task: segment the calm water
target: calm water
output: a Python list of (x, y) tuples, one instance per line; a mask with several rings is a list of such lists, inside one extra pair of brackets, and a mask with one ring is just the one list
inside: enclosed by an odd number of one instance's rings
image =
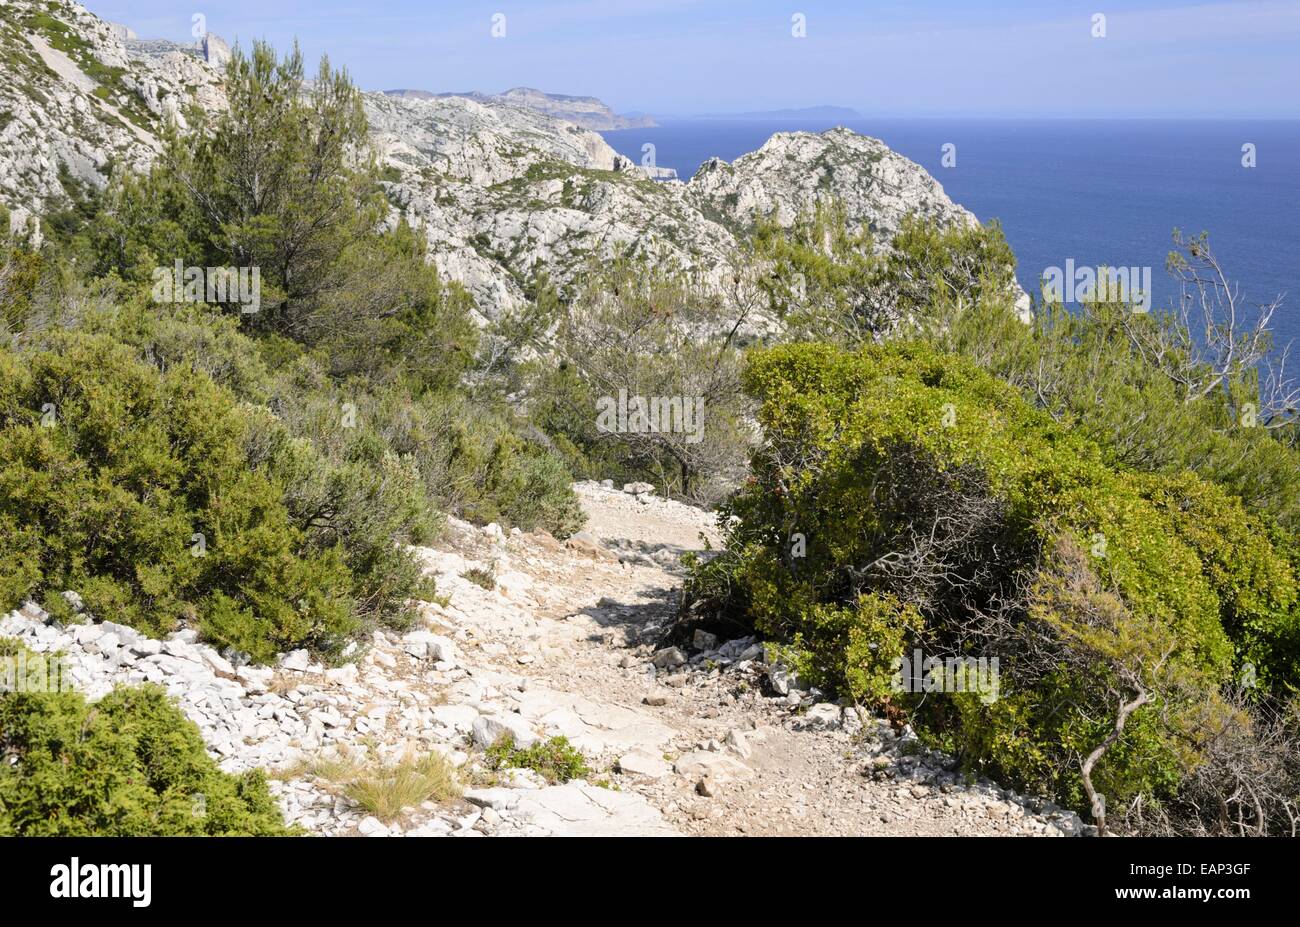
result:
[[(984, 220), (999, 219), (1019, 261), (1018, 275), (1024, 288), (1036, 294), (1043, 271), (1073, 258), (1076, 266), (1151, 266), (1154, 306), (1167, 306), (1176, 289), (1164, 269), (1173, 228), (1192, 234), (1205, 230), (1230, 277), (1240, 285), (1243, 298), (1253, 304), (1289, 294), (1274, 323), (1279, 343), (1295, 339), (1300, 349), (1300, 122), (860, 120), (846, 124), (855, 131), (877, 137), (936, 176), (950, 196)], [(760, 147), (774, 131), (823, 130), (831, 123), (715, 120), (682, 120), (657, 127), (602, 133), (615, 149), (639, 162), (644, 142), (655, 144), (658, 163), (689, 179), (702, 162), (715, 155), (729, 161)], [(1256, 145), (1257, 167), (1242, 167), (1242, 145)], [(941, 167), (943, 144), (956, 144), (957, 165)]]

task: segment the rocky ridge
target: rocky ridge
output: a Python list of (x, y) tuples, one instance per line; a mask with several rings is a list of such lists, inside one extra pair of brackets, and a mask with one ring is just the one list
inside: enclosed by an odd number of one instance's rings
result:
[[(851, 223), (872, 229), (881, 248), (906, 214), (916, 211), (944, 223), (971, 224), (975, 217), (949, 199), (935, 179), (879, 141), (838, 128), (824, 133), (776, 133), (761, 149), (732, 162), (710, 161), (688, 182), (670, 179), (672, 170), (644, 167), (615, 152), (598, 133), (577, 123), (608, 109), (592, 98), (560, 97), (520, 87), (497, 96), (366, 93), (365, 103), (394, 211), (422, 229), (439, 270), (471, 291), (483, 321), (522, 306), (529, 286), (542, 271), (563, 290), (582, 271), (620, 252), (699, 274), (706, 282), (721, 283), (756, 215), (769, 213), (786, 226), (823, 196), (842, 201)], [(218, 112), (225, 107), (219, 66), (227, 51), (214, 35), (198, 45), (135, 38), (128, 28), (104, 22), (71, 0), (17, 0), (0, 7), (0, 49), (7, 79), (0, 88), (0, 203), (16, 213), (19, 224), (59, 206), (79, 183), (102, 188), (111, 169), (145, 170), (156, 155), (164, 119), (183, 119), (186, 103)]]
[(402, 98), (429, 99), (460, 97), (489, 103), (496, 102), (527, 108), (590, 130), (602, 131), (652, 127), (658, 124), (650, 116), (627, 116), (616, 113), (599, 99), (589, 96), (576, 96), (548, 93), (531, 88), (516, 87), (499, 94), (487, 94), (479, 92), (457, 93), (436, 93), (421, 90), (403, 89), (385, 91), (386, 95)]
[[(267, 769), (286, 817), (311, 833), (386, 836), (764, 834), (1078, 834), (1084, 830), (1077, 817), (1038, 800), (960, 777), (949, 758), (921, 746), (912, 733), (804, 687), (752, 638), (722, 641), (701, 633), (686, 647), (663, 646), (681, 573), (680, 554), (715, 533), (710, 515), (630, 485), (631, 493), (587, 482), (576, 486), (592, 527), (562, 544), (544, 533), (527, 534), (453, 521), (442, 544), (418, 552), (437, 582), (441, 601), (421, 604), (421, 627), (404, 635), (378, 632), (340, 667), (316, 665), (304, 650), (282, 655), (273, 667), (250, 667), (201, 643), (186, 629), (161, 642), (83, 612), (82, 623), (59, 627), (33, 603), (0, 618), (0, 632), (40, 652), (63, 651), (68, 680), (94, 700), (118, 684), (157, 683), (176, 698), (224, 770)], [(457, 768), (464, 795), (414, 806), (383, 822), (343, 795), (320, 764), (342, 757), (388, 762), (438, 752)], [(549, 783), (531, 769), (491, 770), (483, 751), (505, 732), (520, 746), (562, 735), (583, 752), (592, 770), (584, 779)]]

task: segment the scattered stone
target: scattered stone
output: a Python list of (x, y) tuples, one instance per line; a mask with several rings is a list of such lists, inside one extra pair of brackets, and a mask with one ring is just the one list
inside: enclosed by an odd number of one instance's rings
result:
[(644, 750), (635, 750), (620, 757), (618, 761), (619, 771), (625, 774), (653, 779), (661, 778), (671, 771), (670, 765), (661, 757)]
[(744, 764), (724, 754), (709, 751), (697, 750), (683, 756), (675, 762), (674, 769), (678, 774), (688, 779), (697, 780), (707, 776), (717, 782), (722, 782), (745, 778), (752, 776), (752, 770)]
[(376, 837), (389, 835), (389, 829), (381, 822), (376, 818), (372, 816), (367, 816), (359, 822), (357, 826), (358, 830), (363, 836)]
[(284, 653), (279, 659), (279, 664), (283, 669), (301, 672), (306, 672), (311, 665), (310, 654), (305, 648)]
[(352, 684), (357, 681), (359, 674), (358, 667), (354, 664), (347, 664), (341, 667), (327, 669), (324, 675), (328, 681), (341, 684)]
[(774, 691), (779, 695), (787, 696), (795, 685), (796, 676), (781, 666), (776, 666), (769, 669), (768, 678)]
[(702, 651), (711, 651), (717, 648), (718, 639), (716, 635), (697, 628), (693, 635), (692, 644), (695, 649)]
[(524, 719), (518, 716), (502, 715), (492, 715), (490, 716), (481, 716), (474, 720), (472, 730), (474, 742), (480, 747), (485, 749), (493, 745), (504, 735), (511, 735), (515, 746), (524, 750), (538, 742), (539, 738)]
[(753, 749), (749, 742), (748, 736), (743, 732), (737, 729), (732, 729), (728, 734), (724, 743), (743, 759), (749, 759), (752, 755)]
[(687, 656), (678, 647), (670, 647), (655, 652), (651, 657), (651, 662), (657, 669), (671, 669), (687, 664)]
[(840, 706), (830, 703), (820, 703), (812, 706), (797, 723), (800, 727), (819, 730), (837, 729), (842, 726), (842, 711)]
[(416, 658), (448, 663), (454, 666), (456, 662), (456, 645), (449, 639), (426, 630), (415, 630), (403, 636), (402, 643), (404, 651)]

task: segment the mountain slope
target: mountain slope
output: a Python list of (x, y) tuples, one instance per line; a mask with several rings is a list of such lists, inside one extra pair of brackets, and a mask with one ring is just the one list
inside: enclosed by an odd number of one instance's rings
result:
[[(822, 197), (843, 201), (850, 223), (873, 230), (878, 247), (884, 247), (907, 213), (915, 212), (949, 225), (976, 222), (925, 170), (875, 140), (841, 128), (822, 133), (777, 133), (761, 149), (729, 163), (711, 159), (688, 183), (670, 179), (672, 171), (643, 168), (615, 152), (598, 133), (575, 122), (607, 120), (615, 115), (593, 97), (565, 97), (517, 87), (501, 95), (437, 95), (415, 90), (365, 94), (365, 103), (393, 210), (423, 230), (440, 273), (468, 287), (484, 320), (521, 305), (530, 286), (542, 272), (562, 289), (583, 270), (620, 252), (701, 274), (708, 281), (720, 282), (757, 216), (769, 214), (785, 226)], [(157, 153), (164, 120), (176, 118), (183, 128), (190, 103), (218, 113), (226, 105), (220, 88), (224, 43), (191, 45), (138, 38), (127, 28), (104, 22), (76, 3), (17, 0), (0, 8), (0, 47), (6, 79), (0, 86), (0, 204), (41, 213), (57, 207), (80, 183), (102, 188), (113, 169), (145, 170)]]
[(121, 39), (122, 31), (74, 3), (14, 1), (0, 7), (0, 55), (4, 79), (0, 83), (0, 204), (40, 213), (56, 205), (78, 183), (102, 187), (115, 167), (144, 171), (162, 146), (157, 138), (166, 118), (175, 118), (184, 126), (184, 108), (191, 103), (216, 111), (226, 106), (215, 71), (193, 54), (173, 50), (151, 58), (133, 57)]

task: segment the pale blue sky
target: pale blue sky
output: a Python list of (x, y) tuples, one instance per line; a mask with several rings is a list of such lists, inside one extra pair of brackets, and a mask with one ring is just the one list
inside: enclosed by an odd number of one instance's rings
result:
[[(87, 7), (104, 18), (129, 24), (145, 37), (188, 38), (193, 12), (206, 15), (208, 29), (232, 41), (266, 38), (282, 49), (298, 38), (310, 61), (325, 51), (366, 89), (417, 88), (438, 91), (498, 91), (522, 84), (553, 92), (597, 95), (618, 109), (677, 115), (836, 104), (881, 116), (1300, 118), (1300, 0), (1227, 0), (1196, 4), (1179, 0), (839, 0), (500, 0), (449, 2), (334, 0), (192, 0), (184, 4), (154, 0), (91, 0)], [(1093, 14), (1106, 15), (1106, 38), (1093, 38)], [(792, 37), (792, 15), (806, 17), (806, 38)], [(505, 14), (505, 37), (491, 37), (492, 16)]]

